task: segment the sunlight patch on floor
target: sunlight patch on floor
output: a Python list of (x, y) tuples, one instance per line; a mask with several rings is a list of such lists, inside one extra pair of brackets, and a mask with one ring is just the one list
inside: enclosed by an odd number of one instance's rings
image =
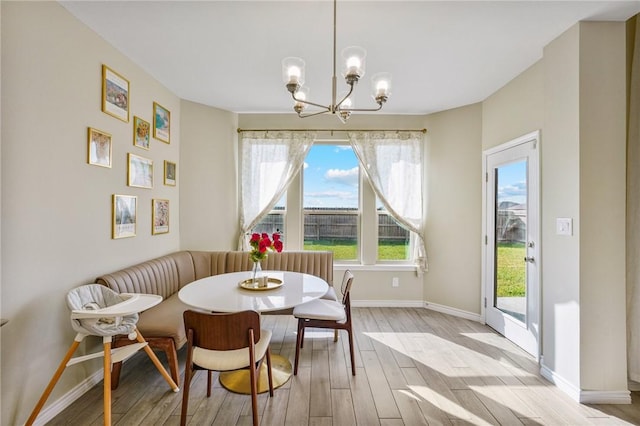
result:
[[(450, 377), (493, 377), (497, 370), (508, 368), (511, 376), (524, 378), (535, 376), (520, 367), (507, 357), (494, 358), (468, 347), (447, 339), (428, 333), (366, 332), (363, 335), (383, 344), (391, 349), (439, 372)], [(461, 333), (463, 338), (472, 338), (484, 345), (496, 346), (490, 339), (476, 336), (474, 334), (492, 334), (488, 333)], [(474, 364), (480, 362), (492, 367), (487, 367), (487, 373), (479, 372), (475, 369), (470, 369), (468, 360), (473, 360)], [(522, 357), (525, 352), (514, 352), (515, 356)], [(527, 361), (534, 361), (527, 358)], [(447, 356), (442, 356), (443, 352)]]
[(464, 407), (442, 396), (435, 392), (427, 386), (421, 386), (409, 385), (408, 389), (414, 393), (412, 395), (407, 391), (402, 391), (404, 394), (420, 400), (419, 404), (427, 402), (445, 412), (450, 419), (459, 419), (474, 425), (492, 425), (482, 418), (471, 412)]

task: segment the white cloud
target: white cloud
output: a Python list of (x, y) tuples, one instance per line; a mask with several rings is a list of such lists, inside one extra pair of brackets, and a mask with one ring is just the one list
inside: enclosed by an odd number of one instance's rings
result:
[(527, 187), (526, 182), (522, 181), (518, 182), (502, 187), (498, 188), (498, 193), (500, 198), (505, 197), (524, 196), (527, 192)]
[(341, 169), (330, 169), (326, 172), (324, 177), (328, 182), (332, 182), (357, 187), (358, 183), (359, 172), (359, 168), (357, 166), (349, 170)]
[(323, 191), (317, 192), (306, 193), (305, 196), (311, 198), (327, 198), (348, 199), (352, 199), (357, 198), (356, 194), (352, 192), (344, 191)]

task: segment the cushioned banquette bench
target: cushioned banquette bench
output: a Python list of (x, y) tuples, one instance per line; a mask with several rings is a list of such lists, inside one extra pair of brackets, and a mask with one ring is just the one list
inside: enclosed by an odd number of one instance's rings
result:
[[(178, 297), (178, 291), (187, 284), (199, 279), (218, 274), (252, 270), (252, 264), (248, 252), (232, 251), (179, 251), (126, 268), (119, 271), (97, 277), (96, 282), (107, 286), (118, 293), (136, 293), (155, 294), (163, 297), (163, 301), (154, 307), (141, 313), (137, 326), (151, 348), (165, 352), (172, 377), (179, 384), (177, 352), (187, 341), (183, 323), (183, 312), (190, 307), (181, 302)], [(261, 262), (262, 270), (276, 270), (300, 272), (315, 275), (325, 280), (329, 285), (333, 284), (333, 252), (295, 251), (278, 253), (271, 253)], [(112, 370), (112, 386), (114, 390), (118, 385), (121, 363), (115, 363)], [(131, 343), (125, 336), (119, 336), (114, 343), (114, 348)], [(290, 310), (274, 312), (279, 314), (292, 313)]]

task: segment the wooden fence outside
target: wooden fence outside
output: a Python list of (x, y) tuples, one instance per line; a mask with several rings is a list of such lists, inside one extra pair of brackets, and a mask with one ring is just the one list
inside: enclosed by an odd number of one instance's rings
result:
[[(342, 241), (357, 240), (358, 226), (358, 212), (351, 213), (344, 210), (337, 212), (329, 210), (312, 210), (304, 209), (304, 241), (313, 241), (338, 240)], [(401, 226), (388, 214), (380, 213), (379, 218), (378, 233), (380, 241), (393, 242), (409, 241), (409, 232)], [(261, 221), (260, 225), (255, 228), (255, 232), (273, 233), (284, 228), (284, 214), (271, 213)]]

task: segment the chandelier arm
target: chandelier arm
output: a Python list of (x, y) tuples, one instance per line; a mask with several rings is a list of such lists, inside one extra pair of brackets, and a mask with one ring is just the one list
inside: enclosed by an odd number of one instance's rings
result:
[(350, 112), (373, 112), (378, 111), (382, 109), (383, 105), (381, 102), (377, 108), (364, 109), (362, 108), (342, 109), (341, 110), (341, 111)]
[[(330, 111), (328, 110), (324, 111), (320, 111), (312, 113), (305, 114), (299, 113), (297, 114), (299, 118), (306, 118), (318, 115), (325, 114)], [(323, 108), (325, 108), (324, 106)]]
[(348, 109), (341, 109), (340, 107), (345, 100), (351, 95), (354, 89), (354, 83), (351, 83), (349, 84), (350, 88), (349, 92), (344, 96), (342, 100), (336, 104), (335, 105), (335, 110), (347, 111), (351, 111)]
[(303, 103), (305, 104), (314, 106), (328, 110), (325, 112), (331, 111), (330, 107), (312, 102), (305, 100), (296, 98), (295, 93), (292, 93), (292, 98), (297, 102)]

